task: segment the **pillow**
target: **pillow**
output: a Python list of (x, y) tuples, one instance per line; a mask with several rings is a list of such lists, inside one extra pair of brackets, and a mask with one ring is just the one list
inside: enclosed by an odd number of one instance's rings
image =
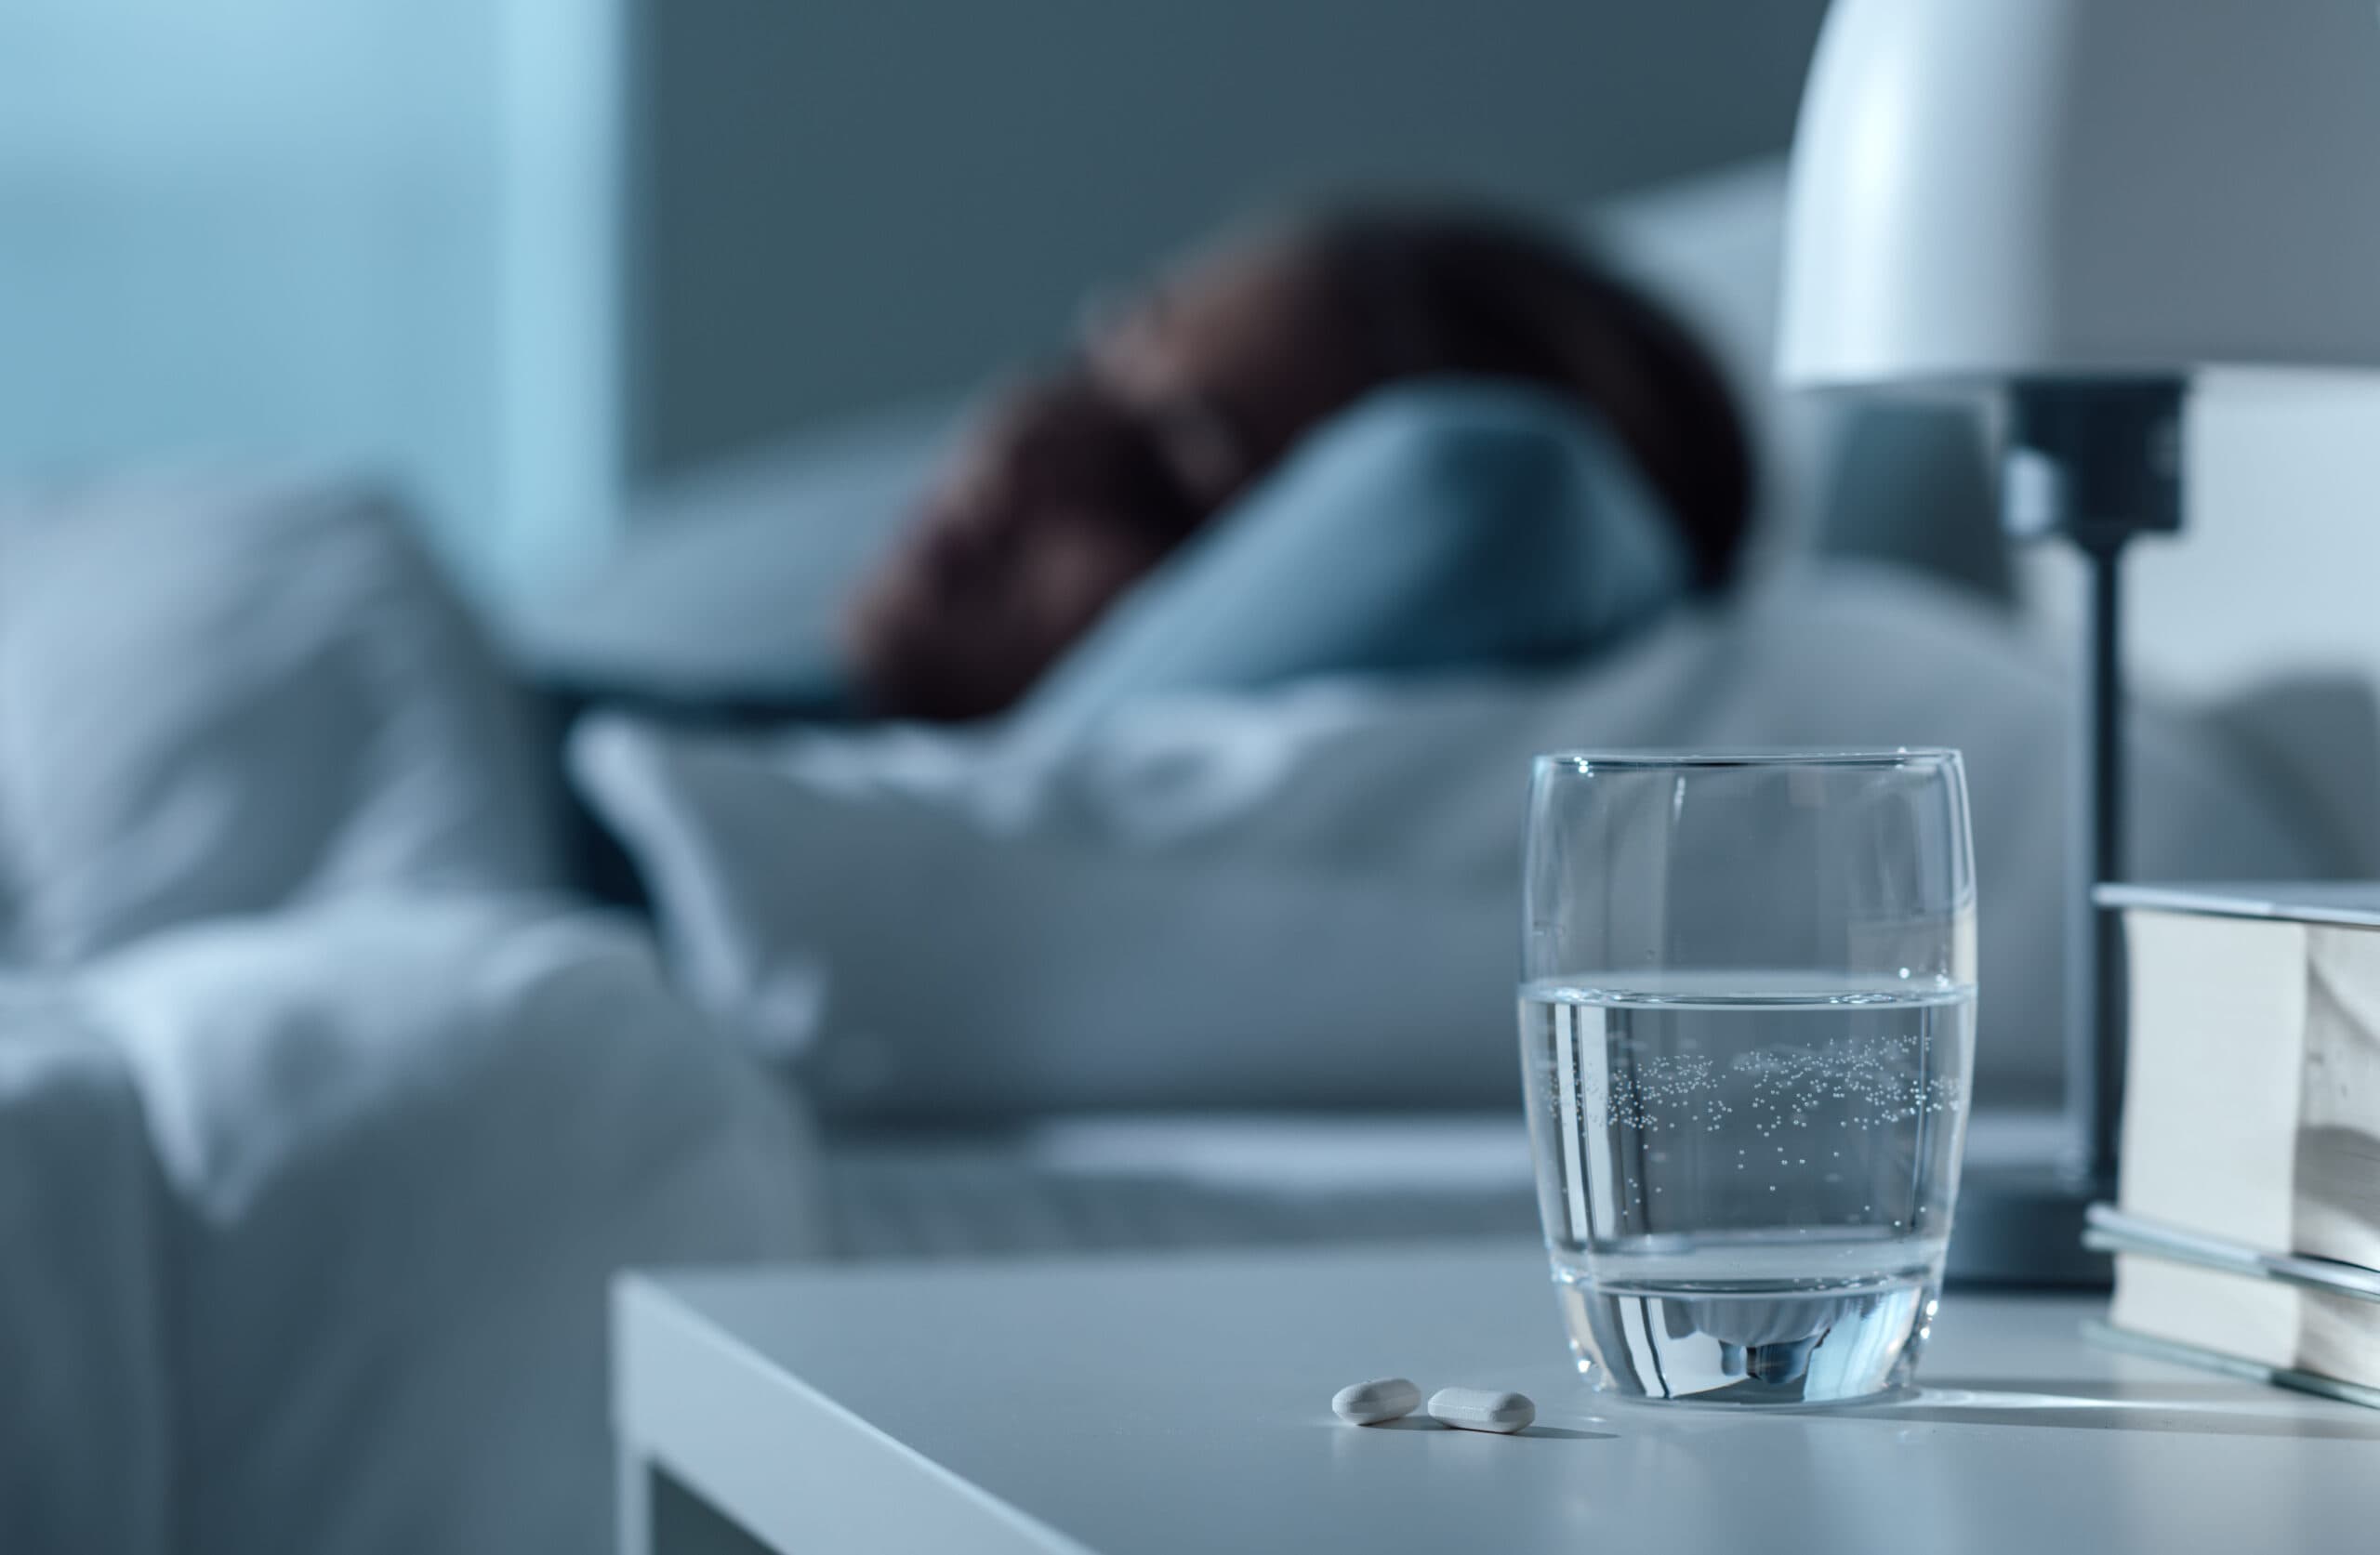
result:
[(1656, 616), (1686, 592), (1686, 559), (1673, 526), (1598, 420), (1552, 394), (1516, 382), (1446, 379), (1396, 385), (1371, 394), (1311, 435), (1280, 468), (1110, 611), (1021, 705), (1016, 722), (1042, 733), (1074, 730), (1137, 699), (1171, 692), (1262, 687), (1322, 673), (1540, 665), (1572, 660)]
[[(1062, 745), (1012, 741), (996, 731), (800, 732), (763, 743), (692, 739), (617, 719), (592, 721), (574, 738), (573, 772), (646, 869), (674, 957), (697, 995), (760, 1040), (802, 1057), (826, 1104), (875, 1115), (1205, 1105), (1501, 1106), (1512, 1102), (1522, 801), (1531, 755), (1567, 746), (1950, 744), (1967, 752), (1977, 843), (1982, 966), (1977, 1092), (1986, 1101), (2053, 1101), (2058, 1074), (2066, 675), (1965, 594), (1869, 568), (1784, 574), (1726, 613), (1683, 612), (1594, 665), (1554, 676), (1381, 684), (1316, 682), (1268, 694), (1150, 701)], [(2177, 879), (2317, 875), (2326, 861), (2213, 732), (2145, 706), (2133, 727), (2134, 863), (2145, 874)]]
[(81, 489), (0, 494), (0, 896), (11, 901), (16, 949), (36, 960), (73, 961), (178, 921), (256, 910), (370, 883), (544, 885), (556, 876), (549, 831), (552, 789), (522, 714), (467, 613), (390, 505), (360, 487), (291, 478), (124, 479)]
[[(1567, 402), (1521, 384), (1449, 380), (1393, 386), (1346, 411), (1115, 609), (1044, 680), (1025, 716), (1061, 728), (1129, 698), (1164, 690), (1263, 685), (1325, 670), (1543, 661), (1573, 656), (1651, 616), (1680, 592), (1685, 564), (1666, 523), (1605, 429)], [(906, 516), (954, 415), (947, 404), (884, 414), (710, 472), (647, 499), (621, 547), (599, 568), (531, 608), (512, 628), (515, 652), (542, 681), (607, 699), (696, 708), (831, 700), (846, 676), (833, 631), (836, 611)]]
[(640, 496), (611, 554), (527, 605), (509, 627), (512, 653), (539, 681), (581, 693), (694, 706), (825, 700), (847, 680), (836, 628), (842, 605), (911, 514), (959, 415), (959, 402), (938, 401), (894, 408), (805, 433), (672, 481)]

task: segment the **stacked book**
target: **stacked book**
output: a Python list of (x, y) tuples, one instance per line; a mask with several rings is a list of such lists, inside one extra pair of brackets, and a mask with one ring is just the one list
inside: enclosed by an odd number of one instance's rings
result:
[(2380, 884), (2194, 888), (2102, 887), (2100, 903), (2123, 910), (2129, 966), (2130, 1033), (2118, 1204), (2093, 1207), (2087, 1242), (2115, 1255), (2116, 1286), (2107, 1336), (2131, 1347), (2380, 1406)]

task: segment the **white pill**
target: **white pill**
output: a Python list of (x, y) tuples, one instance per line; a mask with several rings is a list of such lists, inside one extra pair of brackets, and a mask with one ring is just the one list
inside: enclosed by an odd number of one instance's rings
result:
[(1391, 1377), (1373, 1379), (1341, 1390), (1332, 1399), (1332, 1408), (1340, 1417), (1355, 1425), (1378, 1424), (1405, 1417), (1420, 1405), (1421, 1395), (1417, 1386), (1407, 1378)]
[(1443, 1424), (1467, 1430), (1502, 1433), (1519, 1431), (1531, 1424), (1536, 1417), (1533, 1402), (1523, 1393), (1448, 1387), (1435, 1393), (1429, 1403), (1429, 1413)]

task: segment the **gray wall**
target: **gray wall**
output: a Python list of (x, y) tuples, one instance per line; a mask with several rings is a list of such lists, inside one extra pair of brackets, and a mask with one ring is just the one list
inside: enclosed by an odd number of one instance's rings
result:
[(965, 382), (1056, 338), (1085, 287), (1123, 277), (1248, 204), (1347, 183), (1458, 186), (1560, 205), (1785, 146), (1824, 0), (642, 0), (632, 53), (630, 468), (650, 476), (772, 436), (803, 421)]

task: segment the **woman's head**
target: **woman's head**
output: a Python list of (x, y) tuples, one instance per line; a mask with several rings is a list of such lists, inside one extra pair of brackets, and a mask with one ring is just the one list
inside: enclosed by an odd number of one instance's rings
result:
[(1712, 591), (1726, 584), (1750, 520), (1752, 478), (1750, 447), (1730, 391), (1702, 346), (1670, 314), (1561, 237), (1500, 214), (1421, 206), (1387, 206), (1329, 215), (1311, 225), (1306, 242), (1331, 280), (1329, 294), (1347, 312), (1349, 332), (1372, 350), (1371, 381), (1445, 373), (1519, 379), (1570, 396), (1601, 416), (1679, 528), (1697, 588)]
[(1337, 410), (1393, 379), (1447, 374), (1519, 378), (1567, 394), (1600, 415), (1678, 524), (1699, 586), (1724, 584), (1749, 516), (1751, 476), (1747, 441), (1718, 373), (1683, 328), (1560, 240), (1503, 216), (1429, 206), (1342, 210), (1277, 227), (1200, 254), (1121, 306), (1094, 311), (1070, 360), (1000, 394), (955, 455), (913, 527), (857, 601), (849, 631), (858, 669), (879, 710), (898, 716), (962, 719), (1005, 709), (1121, 594)]

